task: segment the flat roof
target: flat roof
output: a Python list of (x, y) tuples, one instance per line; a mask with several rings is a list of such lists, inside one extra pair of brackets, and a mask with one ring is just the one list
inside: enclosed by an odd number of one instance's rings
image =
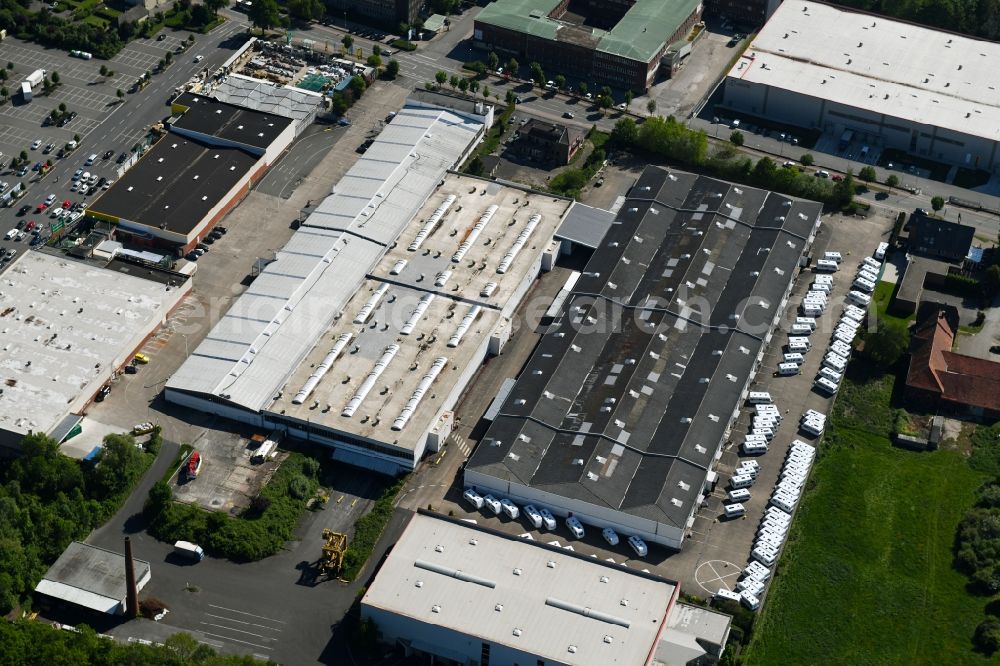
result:
[(333, 193), (316, 206), (281, 251), (223, 317), (167, 383), (167, 389), (218, 397), (255, 412), (267, 407), (313, 347), (323, 343), (323, 333), (354, 296), (370, 272), (443, 179), (448, 169), (456, 166), (471, 145), (482, 137), (483, 125), (446, 110), (404, 107), (334, 187)]
[(590, 45), (595, 50), (626, 58), (648, 62), (655, 57), (674, 33), (698, 7), (700, 0), (636, 0), (624, 15), (610, 31), (573, 24), (550, 18), (549, 14), (560, 5), (562, 0), (496, 0), (483, 9), (477, 16), (476, 21), (546, 39)]
[(785, 0), (729, 72), (731, 78), (767, 85), (930, 126), (993, 140), (1000, 140), (1000, 85), (994, 85), (996, 64), (1000, 57), (1000, 44), (936, 30), (816, 2)]
[(543, 336), (504, 405), (465, 467), (498, 479), (683, 528), (703, 485), (729, 423), (741, 405), (741, 395), (811, 234), (819, 222), (820, 204), (692, 174), (647, 167), (634, 185), (606, 236), (594, 253), (552, 325)]
[(268, 113), (238, 106), (200, 94), (185, 92), (172, 102), (173, 107), (182, 107), (187, 108), (180, 117), (173, 121), (173, 126), (179, 129), (195, 132), (246, 146), (262, 153), (292, 122), (292, 118), (274, 113)]
[(645, 664), (652, 654), (678, 589), (674, 582), (581, 555), (557, 547), (515, 537), (456, 520), (420, 512), (413, 517), (393, 547), (362, 600), (362, 604), (420, 622), (446, 628), (496, 644), (508, 646), (553, 663), (601, 666)]
[[(37, 592), (103, 612), (114, 612), (116, 608), (126, 597), (126, 587), (125, 558), (122, 554), (74, 541), (66, 549), (49, 569), (36, 588)], [(150, 571), (150, 562), (133, 558), (137, 583), (149, 577)]]
[[(367, 439), (393, 444), (414, 451), (439, 415), (449, 393), (472, 364), (480, 364), (483, 344), (499, 323), (502, 313), (513, 310), (512, 300), (534, 274), (538, 261), (571, 202), (567, 200), (451, 173), (444, 180), (353, 295), (335, 324), (322, 334), (322, 341), (301, 361), (269, 409)], [(377, 382), (351, 416), (341, 414), (391, 344), (399, 347), (382, 371)], [(346, 334), (350, 340), (306, 399), (295, 405), (298, 393), (323, 362), (336, 341)], [(398, 428), (395, 421), (438, 359), (445, 360), (404, 427)], [(494, 214), (460, 262), (452, 259), (481, 217), (496, 206)], [(515, 241), (537, 214), (530, 236), (503, 275), (497, 269)], [(415, 251), (408, 249), (437, 209), (451, 201), (444, 215)], [(378, 302), (364, 323), (355, 323), (361, 310), (374, 297)], [(459, 342), (451, 347), (452, 337), (468, 315), (473, 318)], [(428, 305), (410, 331), (404, 328), (422, 301)], [(490, 297), (480, 295), (488, 283), (496, 285)], [(401, 261), (406, 264), (397, 274), (396, 270)]]
[(32, 431), (49, 432), (58, 425), (65, 415), (95, 393), (111, 365), (118, 364), (165, 315), (173, 300), (173, 290), (165, 285), (121, 272), (112, 271), (38, 251), (29, 251), (9, 267), (0, 280), (0, 326), (3, 330), (0, 357), (0, 428), (22, 434)]
[(554, 237), (593, 249), (598, 246), (612, 224), (615, 217), (614, 213), (606, 210), (585, 205), (575, 201), (556, 233)]
[(267, 114), (281, 116), (298, 121), (306, 119), (316, 112), (322, 104), (323, 94), (291, 86), (280, 86), (268, 81), (239, 74), (229, 74), (220, 81), (214, 84), (211, 95), (220, 101)]
[(103, 214), (142, 226), (168, 230), (185, 236), (198, 226), (207, 214), (233, 186), (251, 170), (259, 158), (237, 148), (212, 146), (170, 132), (144, 154), (142, 158), (93, 203), (90, 208), (91, 212)]

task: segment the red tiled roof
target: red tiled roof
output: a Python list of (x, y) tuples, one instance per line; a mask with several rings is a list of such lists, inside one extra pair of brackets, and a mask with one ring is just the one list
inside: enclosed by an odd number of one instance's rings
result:
[(1000, 363), (963, 355), (951, 351), (954, 335), (945, 318), (944, 313), (940, 312), (935, 320), (928, 320), (914, 331), (910, 363), (907, 376), (907, 386), (934, 392), (947, 401), (1000, 412)]

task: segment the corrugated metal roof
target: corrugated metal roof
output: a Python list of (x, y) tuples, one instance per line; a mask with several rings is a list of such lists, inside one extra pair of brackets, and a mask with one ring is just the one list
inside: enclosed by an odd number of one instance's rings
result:
[(556, 233), (555, 237), (562, 240), (566, 240), (595, 250), (610, 227), (615, 216), (612, 212), (584, 205), (576, 201), (571, 208)]
[(168, 382), (167, 388), (196, 393), (213, 394), (250, 409), (259, 411), (271, 403), (291, 374), (354, 293), (358, 286), (421, 206), (448, 169), (454, 167), (470, 144), (480, 135), (482, 125), (442, 109), (404, 108), (334, 188), (333, 193), (315, 208), (292, 237)]

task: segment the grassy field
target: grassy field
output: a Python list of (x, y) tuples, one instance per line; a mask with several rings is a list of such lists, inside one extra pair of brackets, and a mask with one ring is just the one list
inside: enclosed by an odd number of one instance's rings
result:
[(826, 450), (816, 465), (777, 576), (745, 657), (747, 666), (799, 664), (984, 664), (990, 661), (973, 653), (970, 638), (988, 600), (965, 592), (966, 578), (952, 568), (952, 549), (957, 524), (973, 501), (974, 491), (987, 476), (970, 469), (960, 452), (948, 451), (921, 454), (894, 448), (885, 437), (840, 427), (839, 444)]

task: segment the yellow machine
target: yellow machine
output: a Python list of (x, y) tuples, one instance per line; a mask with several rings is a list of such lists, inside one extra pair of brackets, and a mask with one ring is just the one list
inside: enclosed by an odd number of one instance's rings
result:
[(320, 573), (333, 577), (339, 574), (342, 566), (344, 554), (347, 547), (347, 535), (335, 532), (329, 529), (323, 529), (323, 535), (325, 543), (322, 548), (322, 557), (319, 563)]

